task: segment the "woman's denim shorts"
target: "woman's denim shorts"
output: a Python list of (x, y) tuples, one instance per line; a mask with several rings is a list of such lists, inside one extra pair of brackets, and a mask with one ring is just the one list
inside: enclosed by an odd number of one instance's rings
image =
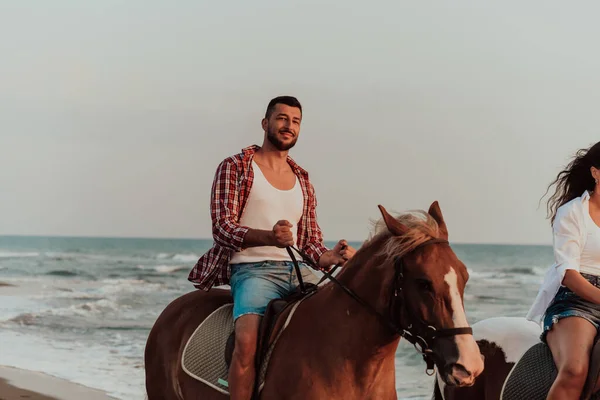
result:
[[(550, 305), (546, 311), (543, 322), (543, 331), (540, 339), (546, 344), (546, 335), (551, 330), (552, 326), (562, 318), (575, 316), (583, 318), (587, 320), (598, 330), (600, 327), (600, 305), (584, 300), (565, 286), (561, 286)], [(600, 288), (600, 276), (596, 276), (582, 273), (582, 276), (595, 286)]]

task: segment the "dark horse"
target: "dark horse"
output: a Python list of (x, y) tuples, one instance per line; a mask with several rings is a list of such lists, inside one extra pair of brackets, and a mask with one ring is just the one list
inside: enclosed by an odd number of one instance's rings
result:
[[(557, 371), (548, 346), (540, 342), (541, 326), (522, 317), (492, 317), (476, 322), (472, 327), (474, 337), (484, 358), (484, 370), (470, 387), (459, 387), (446, 385), (438, 374), (434, 383), (432, 400), (492, 400), (524, 398), (528, 393), (527, 400), (545, 399), (548, 392), (556, 376)], [(600, 400), (600, 382), (597, 378), (600, 374), (600, 342), (597, 341), (591, 353), (588, 375), (581, 399)], [(518, 365), (524, 365), (519, 370)], [(531, 351), (537, 347), (538, 351)], [(517, 386), (521, 390), (514, 390)]]
[[(377, 224), (375, 233), (361, 247), (337, 276), (339, 284), (331, 281), (319, 287), (317, 292), (302, 302), (278, 342), (271, 356), (261, 394), (262, 399), (396, 399), (395, 354), (401, 336), (415, 343), (415, 348), (422, 352), (431, 369), (434, 363), (445, 385), (470, 386), (483, 369), (482, 357), (471, 333), (463, 306), (463, 291), (468, 278), (467, 270), (448, 244), (448, 232), (439, 206), (435, 201), (427, 213), (420, 211), (407, 213), (395, 218), (380, 206), (384, 222)], [(181, 367), (182, 352), (189, 337), (203, 320), (217, 308), (232, 301), (229, 290), (213, 289), (208, 292), (197, 290), (181, 296), (168, 305), (158, 318), (149, 335), (145, 351), (146, 390), (149, 400), (194, 399), (228, 399), (225, 395), (187, 375)]]

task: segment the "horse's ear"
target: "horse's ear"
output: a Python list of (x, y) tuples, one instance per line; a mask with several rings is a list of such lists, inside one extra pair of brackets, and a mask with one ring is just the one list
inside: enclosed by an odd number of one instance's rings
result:
[(447, 227), (442, 214), (438, 201), (434, 201), (429, 208), (428, 212), (434, 219), (437, 222), (442, 239), (448, 240), (448, 232)]
[(404, 225), (397, 221), (397, 219), (390, 215), (382, 205), (377, 205), (381, 213), (385, 223), (389, 231), (396, 236), (400, 236), (405, 234), (408, 230)]

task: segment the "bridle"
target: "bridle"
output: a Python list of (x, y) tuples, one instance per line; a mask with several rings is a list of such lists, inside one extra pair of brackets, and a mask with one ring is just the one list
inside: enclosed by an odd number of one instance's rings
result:
[[(406, 305), (403, 288), (404, 282), (404, 256), (396, 258), (394, 265), (395, 270), (387, 316), (382, 314), (333, 276), (332, 272), (338, 267), (337, 264), (331, 272), (325, 271), (320, 268), (303, 252), (290, 245), (287, 250), (294, 264), (302, 293), (307, 293), (306, 288), (302, 280), (297, 260), (290, 249), (295, 250), (304, 260), (314, 268), (322, 271), (324, 275), (319, 284), (326, 278), (332, 281), (351, 297), (366, 308), (372, 313), (379, 317), (383, 324), (387, 326), (394, 334), (398, 334), (403, 337), (414, 346), (417, 351), (422, 354), (427, 366), (426, 373), (430, 376), (434, 374), (434, 367), (437, 361), (441, 363), (441, 359), (432, 350), (433, 343), (439, 338), (465, 334), (473, 335), (472, 328), (466, 327), (443, 329), (437, 329), (416, 316)], [(434, 238), (420, 244), (410, 251), (410, 253), (428, 245), (437, 244), (449, 244), (448, 240)], [(403, 325), (399, 313), (395, 312), (397, 307), (401, 307), (406, 317)], [(310, 289), (315, 291), (318, 284)]]

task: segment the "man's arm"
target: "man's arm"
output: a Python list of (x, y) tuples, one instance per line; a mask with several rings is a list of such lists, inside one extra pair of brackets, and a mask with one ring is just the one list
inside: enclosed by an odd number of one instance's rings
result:
[(234, 251), (240, 251), (246, 248), (261, 246), (277, 246), (282, 247), (287, 241), (287, 235), (284, 228), (285, 224), (279, 223), (271, 230), (261, 230), (239, 225), (239, 218), (240, 209), (239, 198), (238, 173), (237, 166), (233, 160), (227, 159), (219, 164), (213, 182), (211, 193), (211, 213), (213, 238), (219, 245)]
[(237, 164), (231, 159), (226, 159), (218, 165), (213, 182), (211, 193), (211, 201), (210, 205), (212, 224), (212, 231), (215, 242), (221, 246), (236, 251), (240, 251), (243, 246), (245, 237), (250, 227), (242, 226), (238, 223), (239, 219), (238, 215), (240, 205), (238, 200), (239, 194), (238, 177)]

